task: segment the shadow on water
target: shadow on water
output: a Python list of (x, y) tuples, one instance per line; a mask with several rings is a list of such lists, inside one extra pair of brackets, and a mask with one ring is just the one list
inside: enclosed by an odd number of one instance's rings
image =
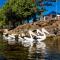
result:
[(47, 38), (44, 42), (46, 45), (46, 47), (44, 49), (36, 47), (36, 43), (32, 48), (32, 50), (33, 51), (29, 52), (28, 48), (26, 48), (19, 44), (12, 45), (8, 45), (6, 41), (5, 41), (0, 38), (0, 60), (60, 60), (60, 42), (59, 44), (60, 40), (60, 36), (56, 37), (51, 37)]
[(5, 39), (4, 41), (1, 37), (0, 39), (0, 60), (27, 60), (28, 56), (28, 48), (23, 47), (21, 44), (9, 45), (7, 43)]
[[(33, 50), (29, 53), (29, 56), (28, 60), (43, 60), (41, 59), (45, 60), (46, 55), (47, 57), (47, 52), (45, 51), (47, 51), (45, 47), (43, 48), (36, 47), (38, 46), (36, 45), (32, 47), (35, 49), (31, 49)], [(41, 44), (42, 44), (42, 43), (41, 42)]]
[(50, 37), (45, 40), (47, 41), (44, 41), (46, 45), (46, 48), (44, 49), (40, 48), (40, 49), (35, 47), (35, 51), (30, 53), (29, 58), (28, 60), (60, 60), (60, 42), (59, 44), (60, 40), (60, 36), (56, 36), (54, 37)]
[[(8, 45), (4, 40), (3, 44), (4, 43), (2, 47), (4, 48), (0, 49), (1, 54), (0, 52), (1, 58), (0, 60), (6, 60), (2, 58), (6, 58), (8, 60), (27, 60), (28, 54), (28, 48), (26, 48), (22, 46), (17, 44), (13, 45)], [(0, 44), (0, 46), (1, 46), (1, 45)]]

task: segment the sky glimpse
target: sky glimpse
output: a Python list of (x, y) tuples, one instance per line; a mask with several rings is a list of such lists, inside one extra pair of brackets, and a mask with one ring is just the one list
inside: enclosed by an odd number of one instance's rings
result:
[[(46, 6), (45, 8), (49, 11), (47, 11), (43, 14), (46, 14), (52, 11), (57, 11), (58, 13), (58, 10), (60, 14), (60, 0), (57, 0), (57, 2), (52, 2), (52, 6), (48, 7)], [(0, 8), (3, 7), (3, 6), (6, 2), (8, 0), (0, 0)]]
[(5, 4), (7, 0), (0, 0), (0, 7), (1, 7)]

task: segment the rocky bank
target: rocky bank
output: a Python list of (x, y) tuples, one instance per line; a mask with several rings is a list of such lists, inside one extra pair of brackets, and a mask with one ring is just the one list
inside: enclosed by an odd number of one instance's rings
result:
[(48, 21), (39, 21), (32, 23), (30, 23), (18, 26), (14, 29), (9, 31), (8, 34), (21, 34), (23, 32), (25, 34), (27, 34), (27, 31), (30, 30), (35, 31), (33, 30), (44, 28), (50, 33), (53, 34), (56, 32), (57, 35), (60, 35), (60, 20), (50, 20)]

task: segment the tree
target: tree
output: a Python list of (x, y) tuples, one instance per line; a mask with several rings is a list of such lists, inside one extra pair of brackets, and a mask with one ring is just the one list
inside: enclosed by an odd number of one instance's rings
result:
[(8, 2), (6, 4), (1, 10), (0, 14), (5, 16), (2, 17), (6, 16), (5, 17), (4, 19), (3, 17), (3, 21), (5, 19), (7, 21), (11, 21), (13, 25), (14, 24), (15, 26), (16, 21), (19, 20), (20, 20), (20, 23), (23, 24), (24, 23), (24, 19), (27, 18), (29, 18), (32, 14), (33, 16), (34, 11), (33, 10), (32, 1), (30, 0), (8, 0)]
[(40, 18), (44, 16), (43, 15), (42, 13), (46, 11), (48, 11), (45, 6), (49, 7), (47, 6), (52, 6), (54, 5), (50, 2), (55, 2), (59, 0), (33, 0), (34, 3), (35, 1), (35, 5), (33, 5), (35, 10), (38, 14), (39, 16), (40, 14)]
[[(34, 21), (36, 21), (36, 13), (39, 13), (41, 17), (42, 13), (42, 12), (46, 11), (44, 7), (45, 5), (47, 5), (42, 3), (48, 0), (9, 0), (8, 0), (6, 4), (4, 4), (6, 5), (1, 8), (3, 9), (0, 9), (0, 21), (3, 21), (4, 25), (6, 23), (8, 26), (9, 22), (10, 21), (15, 28), (16, 26), (14, 25), (18, 22), (20, 22), (20, 24), (23, 24), (24, 23), (24, 19), (28, 19), (32, 16), (34, 16)], [(39, 5), (41, 8), (40, 10), (38, 7)], [(55, 1), (56, 0), (54, 0), (54, 1)], [(48, 2), (49, 2), (50, 1), (48, 1)], [(49, 5), (50, 5), (50, 4), (49, 3)], [(29, 20), (28, 21), (29, 23)]]

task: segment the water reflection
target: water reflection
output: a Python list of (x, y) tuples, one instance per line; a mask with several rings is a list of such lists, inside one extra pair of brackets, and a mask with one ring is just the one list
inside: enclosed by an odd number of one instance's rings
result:
[(43, 42), (39, 42), (41, 43), (33, 44), (33, 45), (29, 51), (28, 58), (30, 60), (39, 60), (40, 59), (41, 60), (43, 59), (46, 60), (44, 59), (47, 53), (46, 50), (46, 44)]
[(50, 46), (45, 44), (44, 42), (39, 43), (41, 44), (38, 43), (33, 45), (33, 46), (29, 52), (28, 59), (29, 60), (60, 60), (60, 51), (59, 50), (60, 46), (59, 48), (60, 45), (58, 41), (59, 40), (56, 40), (52, 43), (54, 44), (47, 43), (51, 45)]
[[(59, 44), (57, 45), (57, 44), (55, 44), (56, 42), (54, 44), (50, 44), (50, 46), (48, 44), (47, 45), (44, 42), (42, 42), (42, 45), (45, 45), (43, 48), (41, 47), (39, 48), (40, 45), (41, 45), (41, 43), (39, 44), (38, 43), (34, 43), (33, 46), (31, 48), (30, 52), (29, 49), (27, 49), (25, 50), (25, 48), (23, 46), (20, 46), (19, 50), (17, 49), (17, 52), (15, 52), (15, 49), (13, 48), (12, 49), (14, 49), (13, 51), (11, 50), (11, 51), (6, 51), (6, 53), (3, 54), (8, 58), (8, 55), (10, 59), (7, 60), (16, 60), (17, 59), (17, 60), (60, 60), (60, 53), (58, 53), (58, 50), (59, 48), (55, 47), (58, 46)], [(56, 46), (54, 47), (54, 45), (56, 45)], [(13, 47), (11, 46), (10, 48)], [(29, 53), (27, 51), (29, 51)], [(50, 46), (52, 46), (50, 47)], [(1, 55), (1, 53), (0, 54)], [(9, 46), (8, 46), (9, 47)], [(16, 47), (16, 46), (15, 46)], [(55, 50), (56, 49), (56, 50)], [(1, 50), (0, 50), (1, 51)], [(26, 54), (25, 54), (26, 53)], [(11, 57), (12, 56), (12, 57)]]
[[(4, 59), (4, 57), (2, 57), (2, 55), (7, 57), (8, 59), (8, 57), (11, 58), (7, 60), (60, 60), (60, 35), (59, 38), (56, 39), (55, 37), (55, 40), (52, 38), (51, 37), (46, 40), (46, 42), (39, 42), (41, 43), (35, 42), (37, 43), (32, 43), (32, 45), (31, 47), (28, 43), (22, 46), (20, 45), (21, 46), (17, 46), (15, 45), (14, 49), (11, 45), (10, 48), (14, 50), (9, 51), (11, 50), (7, 51), (9, 50), (6, 50), (4, 52), (4, 48), (6, 48), (6, 46), (9, 48), (9, 46), (7, 46), (6, 43), (2, 43), (2, 41), (0, 38), (0, 55), (1, 57), (0, 58), (3, 58), (1, 59), (0, 60)], [(29, 47), (27, 50), (25, 47), (26, 45), (29, 45)], [(16, 52), (15, 49), (15, 48), (17, 48)], [(5, 47), (3, 47), (4, 45)], [(49, 39), (50, 39), (50, 40), (49, 41)], [(3, 46), (2, 47), (2, 45), (3, 45)], [(2, 51), (2, 49), (3, 49), (3, 50)], [(23, 47), (23, 46), (24, 46), (24, 47)]]
[(7, 60), (6, 57), (2, 56), (0, 56), (0, 60)]

